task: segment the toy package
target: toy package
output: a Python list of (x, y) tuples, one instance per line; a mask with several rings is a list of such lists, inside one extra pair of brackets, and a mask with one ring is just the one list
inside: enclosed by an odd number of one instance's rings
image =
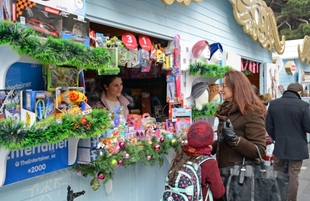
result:
[(175, 121), (174, 123), (171, 119), (167, 119), (166, 122), (166, 130), (171, 134), (177, 133), (176, 132), (175, 125)]
[(10, 118), (15, 120), (18, 121), (20, 120), (20, 107), (21, 109), (20, 100), (20, 90), (0, 90), (0, 119), (3, 118)]
[(192, 122), (192, 112), (191, 108), (173, 108), (172, 111), (172, 121), (175, 122), (175, 127), (177, 136), (178, 135), (186, 135), (190, 126)]
[(111, 56), (111, 61), (108, 67), (99, 69), (98, 71), (98, 75), (104, 75), (113, 74), (117, 74), (121, 71), (120, 70), (118, 67), (118, 48), (107, 48), (107, 49), (109, 52)]
[(73, 114), (81, 114), (85, 115), (90, 114), (92, 110), (90, 106), (88, 105), (87, 101), (87, 97), (86, 97), (84, 92), (85, 92), (83, 87), (57, 87), (56, 90), (56, 111), (57, 113), (68, 114), (66, 113)]
[(16, 10), (16, 13), (13, 13), (13, 21), (16, 21), (28, 26), (37, 31), (40, 35), (45, 37), (50, 36), (57, 38), (61, 38), (62, 26), (63, 26), (62, 17), (59, 10), (30, 1), (25, 2), (25, 0), (17, 0), (16, 3), (12, 3)]
[(71, 14), (65, 14), (67, 15), (63, 15), (63, 25), (61, 34), (61, 38), (73, 40), (74, 41), (85, 45), (86, 46), (90, 46), (89, 29), (89, 20), (83, 17)]
[(79, 83), (79, 73), (82, 70), (74, 67), (63, 67), (65, 66), (60, 67), (53, 65), (48, 65), (46, 66), (47, 78), (47, 89), (48, 91), (52, 91), (56, 90), (57, 87), (77, 87)]
[(26, 91), (22, 91), (21, 106), (22, 104), (21, 113), (21, 120), (24, 121), (27, 126), (30, 126), (37, 122), (38, 125), (42, 125), (49, 122), (51, 120), (55, 118), (54, 114), (55, 110), (54, 111), (55, 105), (54, 106), (55, 98), (54, 92), (44, 91), (36, 91), (28, 90)]

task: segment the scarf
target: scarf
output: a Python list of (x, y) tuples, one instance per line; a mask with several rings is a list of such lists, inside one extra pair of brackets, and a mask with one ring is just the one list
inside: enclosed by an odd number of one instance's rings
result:
[(226, 121), (227, 120), (229, 115), (237, 111), (238, 111), (238, 109), (237, 105), (232, 102), (225, 101), (219, 108), (216, 112), (215, 115), (215, 116), (219, 118), (219, 122), (221, 123)]

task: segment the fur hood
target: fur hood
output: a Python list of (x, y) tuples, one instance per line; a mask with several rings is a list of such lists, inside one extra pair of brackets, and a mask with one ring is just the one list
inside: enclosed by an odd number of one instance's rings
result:
[(271, 94), (267, 93), (266, 94), (260, 95), (259, 96), (259, 97), (263, 104), (268, 104), (272, 99), (272, 98)]

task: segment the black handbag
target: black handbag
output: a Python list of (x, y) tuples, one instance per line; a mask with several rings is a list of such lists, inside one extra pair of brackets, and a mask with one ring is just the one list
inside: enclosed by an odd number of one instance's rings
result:
[(280, 172), (274, 171), (273, 166), (265, 166), (263, 162), (262, 158), (257, 146), (255, 145), (258, 152), (261, 161), (260, 164), (255, 164), (250, 161), (246, 161), (244, 158), (242, 163), (237, 163), (232, 167), (221, 168), (220, 171), (223, 182), (226, 189), (226, 194), (222, 199), (225, 201), (286, 201), (287, 197), (287, 193), (289, 180), (289, 175)]

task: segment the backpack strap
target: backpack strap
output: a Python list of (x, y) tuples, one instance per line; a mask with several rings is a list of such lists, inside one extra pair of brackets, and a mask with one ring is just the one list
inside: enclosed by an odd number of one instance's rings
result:
[(209, 201), (213, 201), (213, 195), (209, 187), (209, 183), (207, 186), (208, 189), (207, 192), (205, 199), (205, 201), (208, 201), (209, 198)]
[(199, 165), (200, 165), (206, 161), (210, 159), (214, 159), (213, 160), (215, 159), (210, 156), (202, 155), (203, 156), (198, 156), (195, 161), (196, 164)]

